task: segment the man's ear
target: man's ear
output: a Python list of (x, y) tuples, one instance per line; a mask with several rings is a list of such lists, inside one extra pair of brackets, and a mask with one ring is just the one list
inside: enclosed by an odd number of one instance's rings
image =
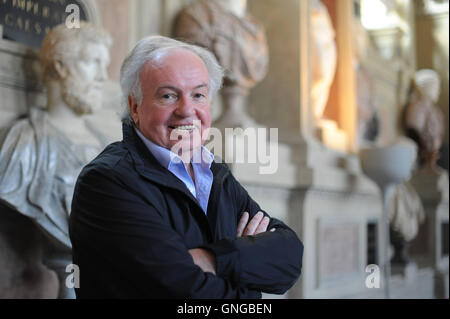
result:
[(136, 126), (138, 125), (139, 119), (138, 115), (137, 110), (138, 105), (136, 99), (130, 95), (128, 97), (128, 105), (131, 116)]
[(69, 72), (65, 65), (60, 61), (59, 60), (55, 60), (53, 63), (54, 70), (55, 70), (57, 74), (60, 79), (65, 79), (68, 75)]

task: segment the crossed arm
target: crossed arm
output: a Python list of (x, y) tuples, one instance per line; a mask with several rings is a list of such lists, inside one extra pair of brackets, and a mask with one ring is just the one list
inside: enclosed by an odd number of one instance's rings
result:
[[(259, 212), (249, 221), (249, 212), (244, 212), (238, 224), (236, 237), (248, 236), (255, 235), (262, 233), (266, 231), (270, 221), (270, 218), (266, 216), (261, 212)], [(215, 259), (214, 254), (207, 250), (202, 248), (197, 248), (195, 249), (190, 249), (189, 252), (194, 260), (194, 264), (198, 266), (205, 272), (209, 272), (215, 275), (216, 273), (216, 263)], [(275, 228), (273, 228), (269, 231), (275, 231)]]

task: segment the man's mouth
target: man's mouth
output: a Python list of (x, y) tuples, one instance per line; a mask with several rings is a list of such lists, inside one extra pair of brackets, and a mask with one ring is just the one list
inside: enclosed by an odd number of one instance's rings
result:
[(169, 128), (173, 130), (176, 130), (186, 132), (190, 132), (194, 130), (195, 128), (195, 126), (193, 125), (169, 125)]

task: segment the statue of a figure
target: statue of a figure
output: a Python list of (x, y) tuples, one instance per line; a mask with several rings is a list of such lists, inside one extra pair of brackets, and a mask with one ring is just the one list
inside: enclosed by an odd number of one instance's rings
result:
[(410, 181), (406, 181), (400, 184), (395, 185), (390, 200), (390, 235), (391, 243), (394, 248), (394, 255), (391, 261), (394, 265), (405, 266), (409, 261), (407, 250), (410, 242), (418, 235), (420, 226), (425, 221), (425, 211), (421, 200), (417, 192), (412, 185)]
[(439, 157), (439, 149), (442, 143), (444, 134), (444, 117), (443, 113), (435, 104), (438, 100), (440, 92), (440, 79), (438, 74), (433, 70), (427, 69), (423, 69), (416, 72), (411, 88), (409, 98), (404, 113), (403, 123), (407, 136), (411, 138), (418, 144), (419, 150), (418, 158), (420, 167), (428, 167), (436, 171), (438, 170), (436, 163)]
[[(411, 85), (410, 92), (406, 107), (403, 116), (403, 127), (407, 136), (415, 142), (418, 152), (418, 158), (419, 166), (428, 168), (437, 172), (436, 162), (438, 158), (438, 152), (442, 142), (444, 125), (442, 112), (434, 105), (439, 96), (440, 86), (440, 82), (439, 77), (435, 71), (431, 70), (419, 70), (415, 75)], [(395, 186), (391, 202), (391, 241), (395, 250), (392, 262), (394, 264), (402, 266), (406, 265), (409, 261), (407, 253), (407, 248), (409, 244), (417, 235), (421, 225), (425, 219), (425, 213), (421, 199), (419, 195), (410, 180), (401, 184)]]
[(65, 267), (71, 263), (71, 245), (68, 233), (68, 222), (74, 185), (81, 169), (101, 151), (108, 141), (85, 116), (101, 106), (103, 85), (107, 78), (107, 67), (110, 61), (109, 50), (112, 40), (108, 33), (98, 26), (88, 23), (82, 23), (80, 28), (69, 29), (63, 24), (56, 27), (49, 32), (43, 41), (40, 56), (43, 79), (47, 90), (47, 105), (45, 110), (33, 107), (27, 117), (18, 120), (0, 133), (0, 202), (14, 211), (26, 216), (40, 228), (49, 240), (52, 252), (59, 256), (47, 257), (46, 264), (58, 273), (60, 280), (60, 297), (70, 297), (71, 292), (65, 289)]
[(246, 98), (250, 89), (265, 77), (268, 67), (268, 49), (263, 26), (246, 12), (247, 0), (198, 0), (181, 11), (177, 18), (174, 31), (177, 38), (208, 48), (215, 54), (219, 62), (225, 69), (224, 85), (222, 92), (224, 111), (215, 125), (219, 127), (250, 127), (254, 125), (253, 120), (246, 114), (245, 109)]
[(328, 99), (331, 86), (336, 72), (337, 62), (337, 49), (335, 39), (335, 33), (329, 13), (325, 5), (319, 0), (313, 0), (311, 10), (311, 48), (312, 78), (311, 96), (315, 121), (318, 125), (322, 118)]

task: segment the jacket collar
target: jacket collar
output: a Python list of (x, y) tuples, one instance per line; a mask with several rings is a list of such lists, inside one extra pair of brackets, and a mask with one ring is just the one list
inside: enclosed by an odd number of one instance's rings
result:
[(136, 171), (144, 178), (159, 185), (177, 190), (189, 197), (199, 208), (194, 214), (198, 217), (201, 222), (205, 223), (208, 237), (212, 240), (216, 236), (218, 206), (219, 204), (220, 193), (223, 187), (223, 182), (230, 172), (225, 163), (213, 161), (211, 165), (211, 170), (213, 174), (213, 183), (210, 194), (207, 212), (209, 213), (205, 216), (202, 208), (196, 199), (188, 189), (185, 184), (172, 173), (161, 165), (139, 137), (133, 127), (123, 123), (123, 143), (128, 150), (134, 162)]
[[(196, 200), (183, 183), (173, 174), (166, 168), (161, 165), (139, 137), (132, 126), (125, 124), (122, 125), (123, 134), (123, 141), (131, 156), (134, 162), (136, 171), (145, 178), (153, 182), (163, 186), (177, 189), (185, 193), (195, 201)], [(213, 161), (211, 168), (214, 178), (214, 182), (221, 184), (230, 171), (224, 163), (219, 163)]]

